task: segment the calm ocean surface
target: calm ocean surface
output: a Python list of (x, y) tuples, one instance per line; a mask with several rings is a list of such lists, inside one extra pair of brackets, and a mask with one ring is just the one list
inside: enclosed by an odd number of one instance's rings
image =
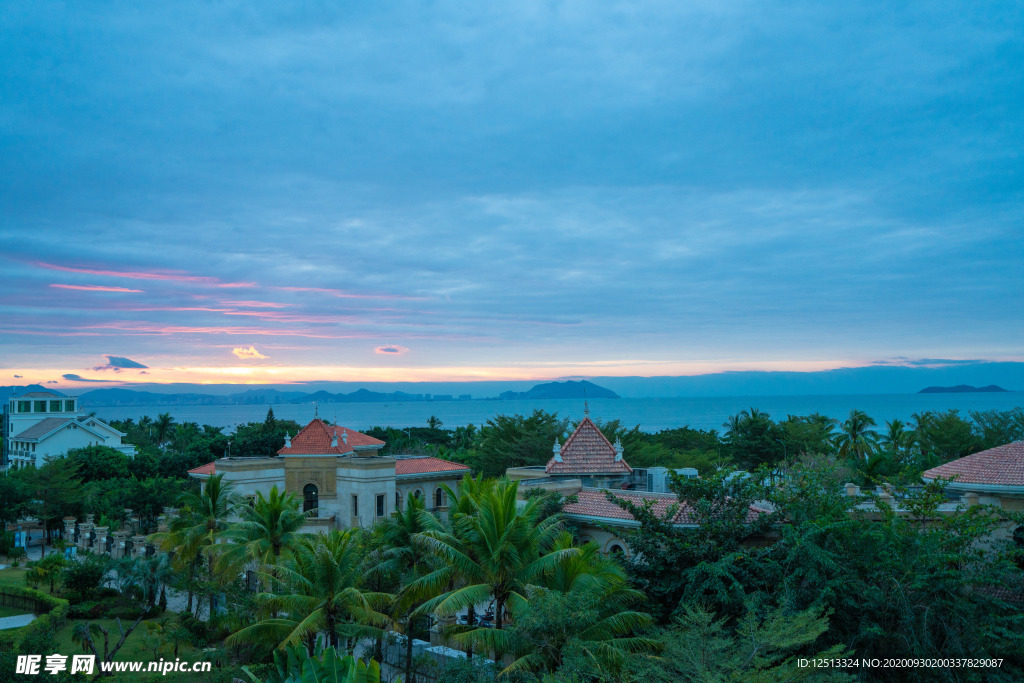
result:
[[(964, 416), (969, 411), (994, 409), (1005, 410), (1024, 405), (1024, 392), (1000, 393), (776, 396), (594, 399), (589, 402), (592, 417), (604, 420), (619, 419), (627, 426), (637, 425), (649, 432), (685, 426), (704, 429), (720, 429), (728, 417), (744, 409), (755, 407), (777, 419), (816, 412), (842, 420), (854, 409), (863, 410), (880, 424), (895, 418), (906, 421), (917, 411), (959, 409)], [(527, 414), (538, 408), (577, 420), (583, 413), (583, 400), (557, 399), (552, 400), (466, 401), (319, 404), (318, 410), (321, 417), (358, 430), (379, 426), (407, 427), (425, 426), (429, 416), (437, 416), (449, 429), (470, 423), (479, 425), (498, 414)], [(236, 425), (265, 419), (268, 405), (245, 406), (203, 406), (91, 407), (101, 418), (114, 419), (139, 418), (169, 411), (178, 422), (190, 421), (233, 429)], [(312, 403), (272, 405), (275, 416), (305, 424), (315, 416)]]

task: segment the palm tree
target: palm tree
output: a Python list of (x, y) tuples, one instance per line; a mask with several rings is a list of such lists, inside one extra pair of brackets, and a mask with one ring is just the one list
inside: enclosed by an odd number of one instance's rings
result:
[(426, 589), (443, 585), (459, 574), (467, 583), (426, 602), (421, 608), (445, 616), (493, 598), (495, 609), (495, 629), (478, 628), (464, 633), (465, 639), (480, 642), (496, 652), (496, 659), (508, 646), (507, 634), (502, 630), (508, 615), (527, 605), (527, 588), (541, 582), (545, 572), (552, 570), (560, 559), (578, 553), (578, 549), (552, 548), (561, 524), (557, 516), (539, 520), (539, 499), (534, 499), (521, 506), (517, 500), (518, 482), (502, 480), (480, 496), (473, 514), (455, 516), (451, 533), (426, 532), (422, 536), (445, 561), (445, 565), (416, 582)]
[[(182, 496), (179, 501), (181, 509), (168, 531), (155, 534), (149, 538), (164, 551), (175, 553), (172, 561), (176, 569), (194, 572), (198, 564), (205, 558), (210, 580), (214, 581), (214, 546), (219, 536), (228, 528), (228, 521), (238, 506), (239, 500), (231, 484), (223, 481), (223, 475), (213, 475), (205, 483), (200, 494), (189, 493)], [(209, 597), (211, 618), (213, 614), (214, 595), (212, 591)], [(188, 610), (192, 608), (192, 594), (191, 589), (188, 593)]]
[[(633, 609), (647, 598), (642, 592), (630, 587), (624, 572), (614, 561), (602, 555), (597, 545), (592, 542), (582, 546), (578, 555), (568, 557), (557, 564), (564, 565), (549, 577), (558, 587), (546, 589), (532, 587), (527, 591), (531, 607), (518, 615), (514, 628), (517, 632), (517, 657), (501, 674), (523, 671), (543, 672), (560, 668), (565, 649), (571, 640), (601, 673), (614, 679), (628, 653), (656, 654), (661, 646), (657, 640), (632, 635), (653, 622), (650, 615)], [(529, 623), (535, 612), (549, 615)], [(571, 547), (571, 537), (560, 541), (558, 545)], [(548, 621), (555, 614), (554, 623)]]
[(427, 423), (428, 428), (433, 429), (438, 429), (443, 426), (443, 422), (438, 418), (433, 415), (428, 418)]
[(262, 574), (272, 590), (255, 596), (264, 614), (271, 615), (250, 626), (240, 629), (226, 640), (227, 645), (245, 644), (270, 645), (283, 648), (290, 644), (303, 643), (312, 653), (318, 633), (326, 631), (329, 646), (337, 647), (341, 637), (349, 638), (380, 634), (380, 627), (388, 623), (387, 616), (377, 611), (377, 607), (393, 597), (389, 594), (365, 592), (358, 587), (362, 574), (364, 551), (360, 544), (359, 529), (346, 529), (304, 537), (288, 558), (274, 568), (276, 576)]
[(291, 551), (298, 540), (300, 530), (307, 518), (299, 509), (299, 502), (293, 494), (279, 491), (276, 484), (266, 497), (259, 491), (252, 505), (240, 505), (236, 508), (240, 518), (219, 535), (230, 544), (217, 549), (222, 551), (219, 559), (221, 570), (238, 570), (249, 561), (255, 562), (259, 571), (270, 569), (270, 573), (283, 555)]
[(901, 460), (912, 442), (913, 434), (906, 429), (906, 424), (900, 420), (896, 419), (886, 422), (887, 431), (879, 440), (880, 444), (885, 450), (889, 452), (893, 459), (897, 461)]
[(429, 528), (436, 528), (431, 514), (426, 511), (424, 502), (416, 497), (411, 497), (404, 511), (397, 511), (376, 526), (375, 531), (382, 547), (377, 564), (371, 569), (371, 573), (397, 577), (400, 584), (404, 586), (392, 602), (393, 617), (401, 623), (406, 639), (406, 649), (405, 680), (412, 681), (413, 624), (425, 616), (416, 610), (425, 600), (437, 594), (428, 584), (416, 583), (419, 579), (435, 570), (438, 562), (422, 535)]
[(154, 425), (156, 440), (156, 445), (162, 449), (170, 433), (171, 429), (174, 424), (174, 419), (170, 413), (160, 413)]
[(841, 457), (858, 457), (863, 456), (866, 463), (873, 452), (878, 440), (878, 433), (869, 427), (877, 426), (875, 420), (860, 410), (851, 410), (849, 417), (843, 424), (840, 432), (835, 438), (835, 444)]

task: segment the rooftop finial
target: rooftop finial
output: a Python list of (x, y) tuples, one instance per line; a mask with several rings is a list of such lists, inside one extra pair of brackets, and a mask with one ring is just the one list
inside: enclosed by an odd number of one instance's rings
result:
[(337, 447), (338, 445), (338, 436), (336, 428), (335, 428), (333, 432), (333, 434), (331, 442), (331, 447)]
[(290, 449), (291, 445), (291, 439), (290, 432), (286, 432), (285, 443), (285, 447)]
[(318, 412), (318, 405), (316, 401), (314, 401), (314, 420), (319, 419)]
[(589, 408), (588, 401), (585, 400), (584, 411), (584, 415), (588, 417), (590, 413)]

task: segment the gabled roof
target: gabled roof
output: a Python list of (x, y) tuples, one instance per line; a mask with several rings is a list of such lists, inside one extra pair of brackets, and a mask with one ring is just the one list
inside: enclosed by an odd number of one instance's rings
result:
[(926, 471), (921, 475), (924, 479), (933, 480), (939, 477), (946, 478), (957, 477), (952, 486), (959, 484), (972, 484), (1015, 487), (1024, 487), (1024, 441), (1018, 441), (970, 455), (944, 464)]
[[(385, 445), (383, 441), (344, 427), (338, 427), (327, 425), (322, 419), (314, 419), (295, 435), (291, 440), (291, 445), (283, 447), (276, 452), (280, 455), (326, 455), (350, 453), (361, 447), (381, 448)], [(335, 433), (337, 437), (337, 446), (330, 446)]]
[(561, 447), (560, 451), (561, 463), (553, 457), (546, 465), (545, 470), (548, 474), (629, 474), (633, 469), (623, 460), (616, 460), (617, 449), (608, 440), (589, 416), (585, 416), (578, 426)]
[(216, 474), (215, 462), (211, 462), (204, 465), (188, 470), (188, 474), (193, 475), (207, 476)]
[(22, 432), (12, 437), (15, 439), (37, 439), (45, 436), (55, 431), (68, 423), (75, 422), (74, 418), (58, 418), (46, 418), (38, 422)]
[[(584, 488), (576, 494), (577, 502), (566, 504), (563, 510), (565, 514), (612, 520), (635, 521), (631, 514), (607, 498), (606, 491), (602, 490)], [(679, 504), (678, 497), (674, 494), (662, 494), (620, 491), (611, 491), (615, 496), (639, 506), (643, 505), (645, 501), (651, 501), (653, 513), (661, 516), (665, 515), (671, 506)], [(697, 524), (692, 509), (687, 505), (681, 503), (671, 521), (676, 524)], [(763, 511), (751, 506), (747, 519), (749, 524)]]
[(464, 464), (448, 461), (434, 457), (418, 457), (414, 458), (400, 458), (396, 460), (395, 471), (397, 476), (424, 474), (442, 472), (467, 472), (471, 469)]

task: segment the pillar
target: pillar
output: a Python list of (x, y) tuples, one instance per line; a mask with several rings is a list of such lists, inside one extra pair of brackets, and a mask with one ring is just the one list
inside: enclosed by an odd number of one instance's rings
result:
[[(79, 551), (85, 551), (91, 547), (93, 529), (94, 525), (90, 520), (79, 524), (79, 532), (78, 545)], [(87, 515), (87, 519), (90, 519), (94, 517), (93, 515)]]
[(146, 536), (140, 534), (132, 536), (133, 546), (133, 552), (132, 550), (133, 557), (141, 558), (146, 556)]
[(107, 543), (109, 528), (108, 526), (95, 527), (95, 539), (93, 547), (94, 549), (94, 553), (101, 554), (107, 553)]
[(116, 531), (112, 533), (112, 544), (110, 556), (114, 559), (119, 559), (125, 556), (126, 552), (126, 543), (128, 535), (128, 531)]
[(73, 545), (75, 542), (75, 530), (77, 521), (74, 516), (63, 517), (64, 527), (64, 531), (63, 538), (68, 545)]

